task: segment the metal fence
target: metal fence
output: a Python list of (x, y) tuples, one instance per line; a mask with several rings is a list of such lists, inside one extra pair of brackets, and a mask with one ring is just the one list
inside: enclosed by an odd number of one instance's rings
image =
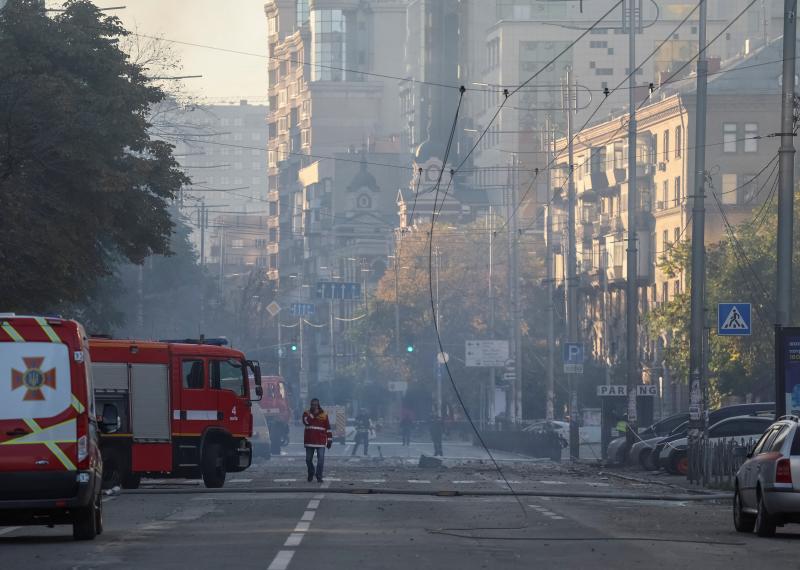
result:
[(701, 440), (697, 446), (689, 451), (689, 472), (688, 477), (691, 482), (708, 487), (723, 489), (732, 489), (736, 473), (746, 459), (745, 454), (741, 452), (743, 448), (750, 450), (754, 442), (754, 438), (733, 438), (712, 443), (707, 440)]

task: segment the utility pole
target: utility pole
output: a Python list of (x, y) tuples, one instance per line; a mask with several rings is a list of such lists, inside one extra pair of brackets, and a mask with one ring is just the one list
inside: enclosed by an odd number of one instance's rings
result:
[[(778, 237), (777, 246), (777, 305), (775, 342), (777, 346), (781, 329), (792, 324), (792, 275), (794, 163), (795, 152), (794, 141), (794, 106), (796, 41), (797, 33), (797, 0), (784, 0), (783, 68), (782, 97), (781, 143), (779, 151)], [(776, 409), (777, 417), (786, 414), (786, 401), (784, 379), (776, 374)], [(776, 355), (776, 367), (777, 361), (783, 355)]]
[[(494, 277), (494, 257), (493, 253), (494, 249), (494, 209), (490, 203), (489, 210), (489, 271), (488, 275), (489, 279), (489, 291), (490, 313), (489, 333), (492, 340), (496, 339), (495, 318), (495, 300), (494, 285), (493, 281)], [(492, 425), (495, 423), (496, 409), (495, 411), (496, 389), (496, 371), (494, 367), (491, 367), (489, 373), (489, 386), (487, 399), (488, 419), (488, 423)]]
[[(395, 352), (398, 357), (401, 356), (400, 321), (399, 298), (399, 265), (401, 261), (399, 256), (401, 248), (397, 247), (395, 252), (394, 265), (394, 283), (395, 305)], [(402, 240), (402, 233), (399, 239)]]
[[(546, 249), (545, 263), (546, 267), (546, 310), (548, 355), (546, 371), (546, 419), (553, 420), (555, 413), (554, 366), (555, 354), (554, 298), (553, 237), (553, 217), (551, 168), (546, 168), (546, 175), (547, 190), (545, 235)], [(550, 119), (548, 116), (545, 131), (545, 146), (548, 150), (548, 159), (546, 163), (549, 164), (555, 153), (555, 131), (551, 132)]]
[[(518, 218), (512, 209), (510, 224), (512, 235), (511, 249), (512, 321), (514, 329), (514, 352), (515, 374), (512, 384), (512, 420), (516, 423), (522, 420), (522, 412), (521, 408), (522, 402), (522, 342), (521, 328), (519, 274), (519, 241)], [(518, 193), (518, 183), (517, 174), (518, 160), (516, 154), (512, 157), (511, 196), (511, 202), (512, 208), (517, 209)]]
[[(572, 68), (567, 69), (567, 95), (566, 100), (568, 155), (568, 169), (567, 241), (566, 270), (565, 281), (567, 336), (569, 342), (573, 343), (578, 342), (577, 285), (576, 220), (576, 191), (574, 177), (574, 108), (574, 80)], [(577, 380), (570, 373), (569, 382), (570, 403), (569, 407), (570, 419), (570, 434), (569, 439), (571, 459), (575, 460), (579, 458), (579, 446), (578, 401)]]
[[(435, 302), (436, 312), (435, 316), (436, 322), (436, 329), (441, 335), (440, 324), (439, 283), (441, 258), (440, 250), (437, 245), (434, 251), (436, 257), (435, 276)], [(442, 415), (442, 362), (439, 361), (437, 349), (436, 366), (436, 404), (437, 414)]]
[(626, 340), (627, 372), (626, 376), (628, 395), (627, 441), (630, 446), (634, 443), (634, 437), (637, 432), (637, 402), (636, 387), (640, 382), (638, 347), (638, 297), (637, 238), (638, 205), (637, 172), (637, 124), (636, 113), (637, 109), (636, 92), (636, 47), (637, 17), (636, 0), (628, 0), (629, 64), (629, 114), (628, 137), (628, 213), (626, 301)]
[[(707, 60), (704, 52), (706, 45), (706, 2), (702, 2), (700, 6), (698, 32), (700, 56), (697, 65), (697, 84), (694, 193), (692, 201), (692, 227), (690, 325), (690, 359), (689, 364), (690, 386), (690, 420), (688, 434), (689, 457), (693, 457), (693, 451), (701, 442), (706, 426), (706, 394), (704, 362), (705, 304), (705, 282), (706, 278), (705, 257), (705, 190), (706, 172), (705, 157), (707, 110)], [(689, 480), (697, 481), (699, 474), (694, 473), (693, 462), (689, 462)]]

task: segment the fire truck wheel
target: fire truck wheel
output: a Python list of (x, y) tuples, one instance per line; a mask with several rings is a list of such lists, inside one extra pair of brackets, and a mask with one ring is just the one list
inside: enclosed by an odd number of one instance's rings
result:
[(121, 481), (121, 487), (124, 489), (135, 489), (139, 488), (141, 481), (141, 475), (137, 473), (126, 472), (122, 474)]
[(223, 487), (226, 476), (226, 468), (224, 450), (223, 446), (218, 443), (211, 443), (206, 446), (202, 461), (202, 478), (207, 488), (219, 488)]
[(98, 521), (98, 510), (101, 509), (101, 500), (98, 494), (92, 505), (76, 510), (73, 515), (73, 538), (76, 540), (91, 540), (95, 539), (98, 533), (97, 523)]

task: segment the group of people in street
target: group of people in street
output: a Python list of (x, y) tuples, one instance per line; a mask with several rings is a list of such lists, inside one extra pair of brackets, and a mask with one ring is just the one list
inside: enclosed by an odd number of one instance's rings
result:
[[(333, 441), (333, 436), (329, 419), (327, 414), (321, 407), (319, 400), (315, 398), (310, 401), (310, 407), (302, 413), (302, 421), (304, 428), (304, 444), (306, 455), (307, 477), (308, 483), (315, 479), (322, 484), (325, 456), (325, 451), (331, 448)], [(361, 445), (364, 456), (369, 456), (369, 441), (374, 429), (374, 425), (367, 411), (362, 409), (356, 419), (354, 444), (351, 456), (355, 456)], [(434, 450), (434, 456), (439, 457), (443, 456), (443, 450), (442, 441), (444, 429), (443, 417), (434, 409), (429, 417), (428, 424), (429, 431)], [(403, 446), (409, 447), (415, 422), (415, 416), (413, 410), (403, 407), (400, 418), (400, 428)], [(314, 461), (315, 454), (317, 459), (315, 466)]]

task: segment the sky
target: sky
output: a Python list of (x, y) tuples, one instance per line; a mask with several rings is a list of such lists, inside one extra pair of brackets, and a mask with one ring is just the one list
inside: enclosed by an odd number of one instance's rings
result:
[[(267, 51), (266, 20), (263, 10), (264, 0), (95, 0), (98, 7), (126, 5), (125, 10), (116, 10), (112, 13), (121, 18), (127, 28), (142, 34), (162, 36), (166, 39), (202, 44), (265, 55)], [(240, 99), (267, 99), (266, 87), (267, 81), (266, 58), (252, 57), (181, 45), (173, 44), (176, 55), (183, 61), (183, 75), (204, 75), (199, 79), (187, 79), (184, 84), (187, 92), (200, 97), (236, 101)]]

